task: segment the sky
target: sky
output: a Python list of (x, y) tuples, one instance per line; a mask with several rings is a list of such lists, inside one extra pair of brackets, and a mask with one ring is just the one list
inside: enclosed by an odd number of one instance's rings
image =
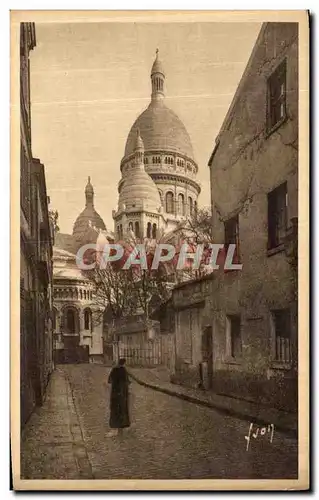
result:
[(189, 133), (199, 168), (198, 179), (203, 187), (198, 206), (210, 206), (209, 170), (207, 164), (217, 136), (261, 28), (260, 23), (193, 23), (118, 23), (103, 22), (97, 23), (57, 23), (36, 24), (37, 47), (30, 53), (32, 140), (33, 156), (40, 159), (45, 166), (47, 189), (50, 200), (50, 209), (58, 209), (60, 231), (71, 233), (76, 218), (85, 206), (84, 189), (89, 175), (95, 191), (95, 207), (103, 219), (108, 229), (113, 230), (112, 210), (117, 208), (118, 191), (117, 186), (120, 179), (120, 162), (124, 154), (126, 138), (135, 120), (150, 102), (151, 86), (150, 73), (157, 47), (166, 75), (165, 86), (166, 104), (179, 116)]

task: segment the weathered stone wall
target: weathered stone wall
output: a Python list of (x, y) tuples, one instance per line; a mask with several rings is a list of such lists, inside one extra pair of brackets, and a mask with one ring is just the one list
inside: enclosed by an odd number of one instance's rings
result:
[[(213, 233), (215, 241), (223, 243), (224, 239), (224, 221), (238, 213), (239, 219), (240, 258), (243, 265), (243, 271), (218, 274), (210, 305), (214, 318), (213, 334), (214, 356), (214, 388), (218, 391), (249, 396), (281, 406), (292, 408), (296, 406), (297, 390), (296, 354), (297, 350), (297, 319), (295, 313), (293, 271), (283, 246), (275, 251), (268, 251), (267, 194), (283, 182), (287, 181), (288, 201), (288, 229), (291, 225), (291, 218), (298, 216), (298, 149), (298, 45), (296, 24), (272, 23), (267, 25), (256, 47), (251, 65), (247, 72), (234, 105), (225, 121), (219, 137), (219, 143), (211, 162), (211, 184), (214, 219)], [(267, 78), (285, 58), (287, 63), (286, 100), (287, 113), (286, 120), (269, 135), (266, 128), (267, 104)], [(290, 308), (293, 334), (292, 343), (294, 359), (290, 366), (282, 366), (274, 360), (274, 340), (271, 328), (271, 309)], [(242, 356), (240, 360), (226, 359), (225, 332), (226, 315), (236, 314), (241, 316)]]

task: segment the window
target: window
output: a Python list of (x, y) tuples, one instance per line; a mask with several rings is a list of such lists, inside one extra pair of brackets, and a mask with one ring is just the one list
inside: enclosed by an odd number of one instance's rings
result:
[(157, 227), (156, 223), (153, 223), (152, 230), (152, 238), (155, 239), (156, 239), (157, 233)]
[(272, 312), (273, 326), (274, 330), (275, 344), (275, 357), (276, 361), (284, 362), (287, 363), (291, 361), (291, 336), (290, 317), (290, 313), (289, 309), (282, 309), (280, 310), (276, 310)]
[(285, 182), (268, 194), (268, 249), (275, 248), (281, 244), (286, 233), (287, 225), (287, 206), (288, 202), (287, 187), (287, 183)]
[(235, 244), (236, 246), (235, 252), (234, 255), (239, 261), (239, 219), (238, 215), (235, 216), (228, 220), (224, 223), (224, 237), (225, 251), (227, 251), (230, 244)]
[(178, 196), (178, 213), (182, 215), (186, 214), (185, 213), (184, 198), (184, 196), (181, 192)]
[(166, 195), (166, 212), (169, 213), (174, 213), (174, 203), (173, 194), (172, 192), (168, 192)]
[(283, 61), (271, 75), (268, 80), (268, 105), (267, 128), (269, 132), (284, 119), (286, 115), (286, 61)]
[(241, 321), (240, 316), (235, 315), (227, 316), (226, 333), (227, 337), (226, 341), (227, 351), (228, 356), (235, 359), (241, 357), (242, 353), (241, 325)]
[(151, 222), (148, 222), (147, 227), (147, 238), (151, 238), (152, 226)]
[(67, 310), (66, 319), (67, 329), (68, 333), (75, 333), (75, 311), (71, 309), (69, 309)]
[(189, 210), (189, 214), (192, 215), (193, 213), (193, 201), (191, 197), (189, 197), (188, 200)]
[(91, 311), (90, 309), (86, 309), (84, 312), (84, 329), (87, 330), (91, 330)]
[(136, 238), (139, 238), (140, 236), (139, 223), (137, 220), (135, 223), (135, 234)]

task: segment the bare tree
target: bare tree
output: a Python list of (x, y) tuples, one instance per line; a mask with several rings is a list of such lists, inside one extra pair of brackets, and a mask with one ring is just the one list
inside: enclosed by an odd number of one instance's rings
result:
[[(124, 256), (118, 261), (108, 262), (104, 262), (102, 266), (97, 261), (97, 256), (94, 252), (86, 256), (85, 263), (92, 263), (94, 259), (96, 263), (94, 269), (85, 272), (85, 274), (93, 285), (96, 303), (100, 312), (100, 321), (106, 310), (109, 322), (113, 322), (123, 318), (138, 315), (142, 315), (145, 321), (149, 321), (150, 315), (154, 308), (156, 307), (170, 296), (170, 291), (174, 283), (174, 278), (166, 272), (166, 268), (160, 264), (159, 269), (152, 269), (152, 264), (154, 256), (156, 241), (144, 240), (139, 240), (131, 233), (126, 241), (121, 242), (124, 247)], [(127, 269), (122, 267), (136, 247), (136, 245), (143, 243), (146, 252), (147, 262), (146, 268), (139, 263), (132, 263)], [(139, 259), (138, 254), (135, 259)]]

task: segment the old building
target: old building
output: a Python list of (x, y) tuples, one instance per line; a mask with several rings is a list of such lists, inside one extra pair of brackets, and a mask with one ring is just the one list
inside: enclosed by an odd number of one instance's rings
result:
[(184, 125), (178, 117), (165, 103), (165, 72), (157, 51), (151, 72), (151, 83), (152, 87), (151, 100), (149, 105), (136, 120), (130, 130), (126, 143), (124, 156), (121, 162), (121, 177), (118, 188), (119, 192), (118, 208), (113, 212), (114, 230), (117, 239), (120, 239), (132, 230), (137, 238), (156, 238), (158, 235), (174, 229), (178, 222), (196, 209), (200, 187), (196, 178), (198, 170), (198, 166), (194, 158), (193, 149), (189, 135)]
[(52, 347), (52, 252), (53, 232), (49, 216), (44, 167), (38, 159), (34, 159), (32, 155), (30, 90), (29, 77), (29, 52), (36, 46), (35, 28), (33, 23), (21, 23), (20, 28), (20, 186), (20, 366), (21, 402), (21, 425), (24, 425), (35, 406), (42, 404), (47, 384), (53, 368)]
[(105, 237), (105, 244), (112, 236), (106, 230), (104, 222), (94, 207), (94, 190), (89, 176), (85, 190), (85, 207), (75, 221), (72, 234), (56, 232), (53, 257), (54, 265), (53, 271), (54, 285), (54, 342), (55, 362), (60, 363), (91, 362), (103, 363), (103, 313), (106, 306), (97, 303), (94, 293), (94, 285), (77, 264), (76, 257), (78, 250), (85, 245), (90, 244), (96, 246), (100, 237)]
[(174, 291), (176, 308), (183, 308), (184, 312), (177, 312), (176, 338), (177, 380), (186, 380), (189, 373), (188, 383), (195, 384), (200, 381), (199, 363), (204, 361), (205, 373), (209, 372), (207, 385), (215, 391), (243, 397), (249, 397), (265, 403), (294, 410), (297, 404), (298, 333), (297, 328), (297, 268), (298, 172), (298, 25), (291, 23), (266, 23), (262, 27), (248, 63), (217, 138), (214, 150), (209, 161), (213, 215), (213, 240), (217, 243), (236, 244), (236, 253), (243, 269), (227, 273), (215, 271), (210, 281), (186, 284)]
[[(166, 76), (157, 49), (156, 57), (151, 70), (151, 102), (136, 120), (131, 128), (126, 141), (124, 157), (121, 162), (121, 177), (118, 188), (119, 194), (117, 210), (113, 211), (115, 240), (153, 241), (171, 242), (175, 228), (197, 210), (197, 200), (200, 193), (200, 186), (197, 180), (198, 166), (194, 158), (193, 149), (189, 135), (184, 125), (174, 112), (166, 106), (164, 85)], [(119, 343), (116, 349), (138, 364), (160, 364), (165, 357), (165, 364), (171, 364), (171, 356), (166, 352), (170, 345), (168, 340), (162, 349), (163, 338), (158, 336), (158, 328), (148, 322), (146, 310), (137, 310), (136, 316), (127, 317), (112, 326), (113, 336)]]
[(64, 250), (54, 247), (53, 260), (54, 290), (53, 328), (54, 336), (54, 354), (56, 363), (103, 362), (103, 311), (96, 303), (92, 284), (77, 265), (75, 255)]

